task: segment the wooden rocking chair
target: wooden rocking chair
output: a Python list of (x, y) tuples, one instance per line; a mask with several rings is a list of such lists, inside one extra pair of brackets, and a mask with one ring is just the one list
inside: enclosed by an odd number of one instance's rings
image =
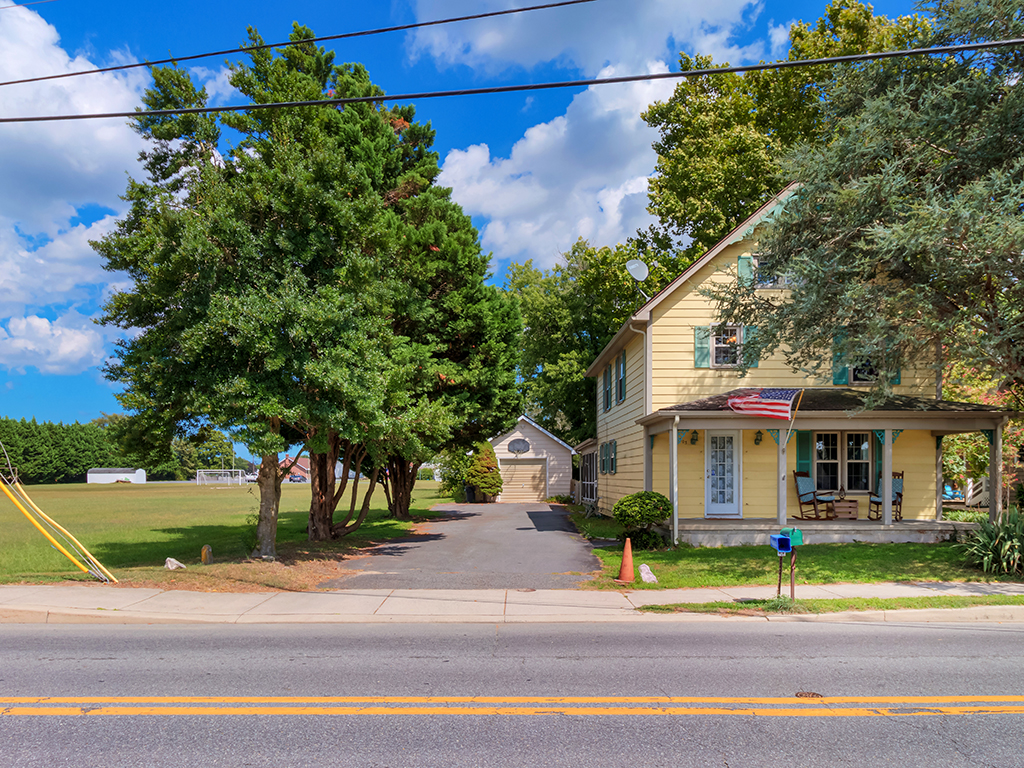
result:
[(799, 507), (798, 519), (834, 519), (835, 515), (834, 505), (835, 497), (830, 494), (823, 494), (816, 489), (814, 482), (807, 472), (798, 471), (794, 473), (794, 478), (797, 488)]
[[(904, 486), (904, 472), (894, 472), (892, 474), (892, 515), (894, 521), (900, 521), (902, 517), (902, 501)], [(870, 495), (868, 518), (876, 520), (881, 519), (883, 512), (883, 501), (881, 495), (881, 478), (879, 478), (877, 494)]]

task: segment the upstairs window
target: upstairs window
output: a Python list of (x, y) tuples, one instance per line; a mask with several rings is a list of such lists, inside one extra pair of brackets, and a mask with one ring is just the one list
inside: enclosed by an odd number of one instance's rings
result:
[(711, 368), (735, 367), (741, 358), (742, 351), (741, 332), (741, 326), (725, 326), (716, 333), (713, 328), (711, 335)]

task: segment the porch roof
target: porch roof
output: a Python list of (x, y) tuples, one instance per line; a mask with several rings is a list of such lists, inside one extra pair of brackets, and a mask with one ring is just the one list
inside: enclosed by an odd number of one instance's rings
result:
[[(871, 429), (926, 429), (937, 435), (994, 429), (1017, 413), (992, 406), (897, 395), (889, 396), (869, 410), (865, 406), (867, 392), (850, 388), (805, 388), (793, 422), (793, 428), (811, 430)], [(742, 388), (664, 408), (635, 421), (653, 434), (668, 431), (678, 416), (680, 428), (689, 429), (758, 429), (779, 428), (787, 423), (781, 420), (738, 413), (729, 408), (728, 399), (735, 395), (756, 392), (758, 388)]]

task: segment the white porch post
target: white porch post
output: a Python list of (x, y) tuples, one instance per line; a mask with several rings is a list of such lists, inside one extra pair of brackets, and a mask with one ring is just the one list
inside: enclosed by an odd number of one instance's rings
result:
[(935, 462), (936, 470), (936, 496), (935, 500), (936, 506), (936, 520), (939, 521), (943, 519), (943, 501), (944, 481), (942, 465), (942, 435), (936, 438), (936, 458)]
[(994, 426), (990, 448), (989, 475), (989, 515), (991, 523), (996, 523), (1002, 515), (1002, 434), (1005, 419)]
[(787, 443), (787, 430), (779, 428), (778, 432), (777, 459), (777, 520), (779, 525), (783, 527), (787, 524), (787, 486), (786, 479), (787, 457), (786, 451)]
[(678, 428), (679, 416), (675, 416), (670, 432), (670, 499), (672, 506), (672, 532), (673, 546), (678, 545), (679, 535), (678, 473)]
[(886, 428), (884, 432), (882, 480), (883, 524), (887, 526), (892, 525), (892, 469), (893, 465), (892, 452), (893, 444), (892, 429)]

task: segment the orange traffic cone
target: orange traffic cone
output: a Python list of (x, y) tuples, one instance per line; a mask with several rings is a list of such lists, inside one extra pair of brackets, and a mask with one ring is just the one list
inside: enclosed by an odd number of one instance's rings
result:
[(631, 549), (631, 540), (627, 537), (625, 540), (622, 561), (618, 578), (614, 580), (618, 583), (632, 583), (635, 577), (634, 574), (633, 561)]

